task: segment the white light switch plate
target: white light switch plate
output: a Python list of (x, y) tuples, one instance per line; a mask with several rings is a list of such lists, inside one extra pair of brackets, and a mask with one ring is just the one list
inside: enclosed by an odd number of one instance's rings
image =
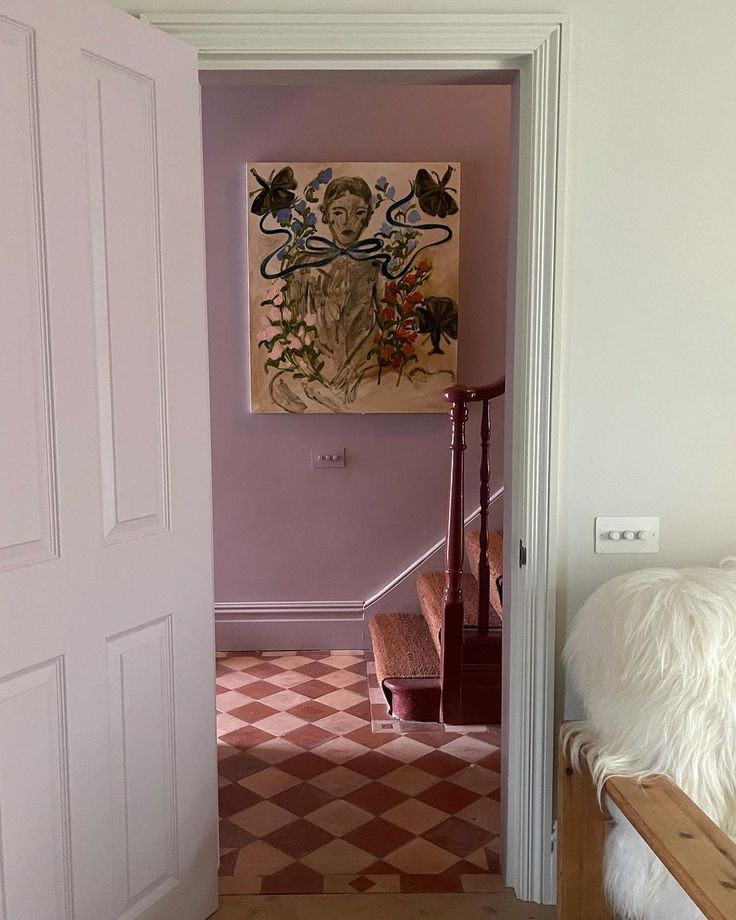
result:
[(311, 454), (311, 465), (313, 469), (327, 469), (340, 468), (345, 466), (345, 452), (343, 448), (337, 448), (328, 450), (312, 449)]
[(595, 518), (595, 553), (606, 554), (659, 553), (660, 525), (659, 517), (653, 516), (623, 517), (601, 516)]

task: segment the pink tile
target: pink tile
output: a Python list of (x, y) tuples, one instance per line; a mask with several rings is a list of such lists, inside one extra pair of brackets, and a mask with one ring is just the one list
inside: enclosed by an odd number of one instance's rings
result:
[(294, 776), (278, 767), (268, 767), (258, 772), (240, 779), (239, 784), (265, 798), (269, 798), (297, 784), (298, 780)]
[(417, 835), (421, 834), (445, 820), (448, 815), (438, 809), (410, 797), (382, 814), (385, 819)]
[(397, 867), (403, 874), (437, 874), (443, 872), (459, 860), (456, 856), (422, 838), (415, 838), (385, 858), (388, 863)]
[[(263, 801), (258, 804), (245, 809), (230, 818), (231, 823), (241, 828), (256, 838), (261, 838), (286, 825), (292, 823), (295, 819), (294, 815), (269, 801)], [(252, 870), (256, 874), (260, 874), (256, 870)]]
[(372, 820), (372, 815), (368, 812), (343, 800), (337, 800), (325, 805), (308, 815), (308, 820), (326, 830), (336, 837), (341, 837)]
[(381, 782), (410, 796), (416, 795), (436, 784), (437, 778), (411, 765), (405, 765), (381, 778)]
[(481, 797), (461, 810), (457, 812), (457, 816), (465, 821), (492, 832), (495, 834), (500, 834), (500, 828), (501, 814), (500, 803), (489, 798), (485, 797)]
[(275, 736), (282, 736), (306, 724), (304, 721), (286, 712), (278, 712), (278, 713), (259, 720), (254, 723), (261, 730), (266, 731)]
[(274, 874), (294, 861), (292, 858), (261, 840), (257, 840), (241, 849), (235, 868), (235, 875), (254, 876), (266, 876)]
[(342, 797), (370, 781), (366, 777), (343, 766), (339, 766), (309, 780), (314, 785), (330, 793), (336, 797)]
[(329, 874), (348, 874), (361, 872), (374, 861), (374, 856), (342, 839), (335, 839), (325, 846), (307, 856), (302, 860), (305, 864), (324, 875)]
[(449, 781), (456, 784), (472, 790), (480, 795), (487, 795), (500, 787), (501, 778), (499, 774), (494, 771), (488, 769), (474, 764), (471, 764), (458, 773), (451, 777)]

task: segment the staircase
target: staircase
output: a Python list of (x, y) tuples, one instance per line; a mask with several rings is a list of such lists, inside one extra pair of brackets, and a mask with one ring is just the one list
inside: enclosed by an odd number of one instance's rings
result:
[[(501, 697), (503, 542), (502, 534), (488, 531), (488, 512), (490, 501), (490, 403), (504, 393), (504, 378), (484, 387), (454, 386), (442, 394), (451, 405), (451, 471), (445, 572), (428, 572), (416, 578), (421, 614), (387, 613), (375, 616), (369, 621), (378, 681), (385, 692), (392, 715), (400, 720), (467, 724), (498, 723), (501, 719)], [(464, 537), (464, 453), (468, 403), (481, 402), (480, 530)], [(463, 572), (464, 547), (471, 571)]]

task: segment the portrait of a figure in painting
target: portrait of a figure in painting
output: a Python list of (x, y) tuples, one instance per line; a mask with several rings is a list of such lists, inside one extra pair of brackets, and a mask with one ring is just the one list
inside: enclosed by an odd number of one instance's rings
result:
[(445, 412), (440, 393), (455, 382), (457, 365), (460, 190), (460, 164), (260, 163), (248, 165), (248, 233), (251, 411), (307, 413)]

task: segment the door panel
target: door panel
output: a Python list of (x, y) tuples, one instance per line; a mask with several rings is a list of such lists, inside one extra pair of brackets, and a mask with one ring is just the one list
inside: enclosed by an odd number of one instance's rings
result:
[(198, 83), (193, 50), (116, 10), (77, 0), (0, 0), (0, 118), (14, 129), (0, 136), (0, 271), (10, 282), (3, 288), (0, 345), (0, 596), (4, 639), (0, 646), (0, 920), (202, 920), (216, 908), (216, 770), (214, 721), (210, 462)]
[(175, 754), (174, 689), (172, 662), (172, 618), (168, 616), (108, 639), (107, 650), (113, 787), (124, 790), (124, 795), (114, 802), (114, 839), (118, 852), (115, 859), (117, 916), (136, 915), (135, 908), (144, 901), (154, 901), (175, 883), (179, 872), (176, 807), (177, 792)]
[(164, 352), (163, 290), (157, 145), (158, 122), (155, 101), (155, 80), (85, 53), (87, 157), (89, 171), (100, 429), (105, 542), (149, 534), (169, 528), (168, 454), (164, 386), (167, 375)]
[(58, 530), (48, 327), (48, 296), (46, 270), (46, 243), (42, 199), (39, 139), (36, 54), (33, 29), (0, 15), (0, 124), (15, 126), (0, 133), (0, 250), (3, 254), (3, 326), (0, 338), (0, 430), (6, 434), (0, 438), (0, 570), (54, 557), (58, 548)]
[(69, 790), (67, 780), (61, 658), (50, 661), (6, 677), (0, 684), (0, 772), (3, 782), (0, 833), (0, 917), (4, 920), (12, 920), (16, 917), (42, 917), (51, 920), (72, 920), (71, 879), (69, 853)]

